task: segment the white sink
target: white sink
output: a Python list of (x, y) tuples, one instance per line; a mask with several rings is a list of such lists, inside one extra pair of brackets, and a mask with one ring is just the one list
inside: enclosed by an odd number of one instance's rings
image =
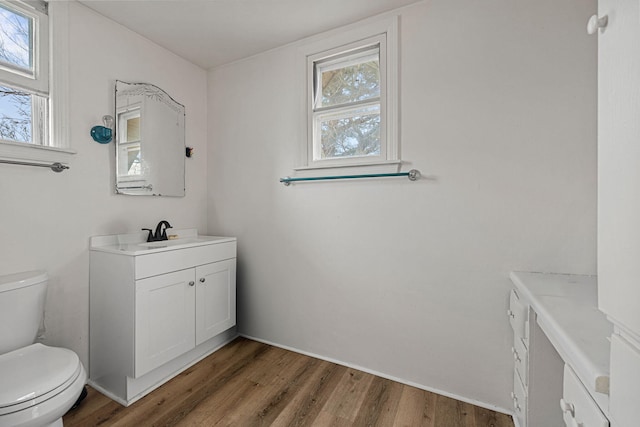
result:
[(150, 248), (160, 248), (174, 246), (179, 245), (196, 244), (205, 242), (206, 240), (195, 238), (184, 238), (186, 239), (162, 240), (164, 241), (148, 242), (138, 243), (138, 247), (139, 246)]

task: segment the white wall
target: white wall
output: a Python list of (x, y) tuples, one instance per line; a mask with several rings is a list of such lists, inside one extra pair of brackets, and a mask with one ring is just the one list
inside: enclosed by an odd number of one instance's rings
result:
[[(45, 269), (51, 277), (46, 308), (46, 342), (75, 350), (86, 365), (88, 352), (89, 236), (96, 235), (135, 232), (141, 228), (154, 226), (162, 219), (167, 219), (176, 227), (197, 227), (202, 232), (206, 232), (206, 72), (117, 24), (100, 16), (76, 2), (70, 2), (70, 62), (69, 67), (70, 89), (70, 145), (77, 153), (70, 162), (71, 170), (56, 175), (48, 169), (0, 164), (0, 275), (35, 269)], [(156, 84), (186, 106), (186, 144), (195, 147), (195, 157), (186, 162), (187, 195), (183, 198), (156, 198), (113, 195), (114, 144), (102, 145), (95, 143), (89, 135), (90, 127), (101, 123), (101, 116), (114, 112), (114, 85), (116, 79), (132, 82), (147, 82)]]
[(512, 384), (511, 333), (505, 316), (510, 269), (595, 274), (596, 160), (596, 39), (585, 35), (585, 21), (596, 9), (596, 1), (432, 0), (401, 10), (401, 148), (406, 170), (416, 168), (429, 178), (413, 183), (400, 179), (299, 184), (285, 187), (277, 182), (280, 176), (291, 175), (296, 162), (302, 85), (296, 62), (299, 42), (209, 72), (209, 101), (208, 232), (238, 236), (238, 308), (240, 333), (356, 365), (490, 406), (509, 409)]

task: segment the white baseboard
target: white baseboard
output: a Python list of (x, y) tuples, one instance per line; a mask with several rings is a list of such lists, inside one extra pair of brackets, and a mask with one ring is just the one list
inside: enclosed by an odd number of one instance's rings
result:
[(501, 407), (461, 396), (448, 392), (393, 376), (363, 367), (331, 358), (272, 342), (245, 334), (239, 333), (238, 335), (245, 338), (277, 347), (297, 353), (351, 368), (397, 382), (451, 398), (467, 403), (487, 409), (509, 415), (515, 420), (513, 412)]

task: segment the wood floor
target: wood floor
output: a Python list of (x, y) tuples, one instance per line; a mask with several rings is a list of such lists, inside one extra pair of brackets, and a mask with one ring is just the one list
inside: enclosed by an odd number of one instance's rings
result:
[(234, 341), (129, 407), (125, 408), (90, 388), (88, 396), (77, 409), (69, 412), (64, 418), (64, 427), (113, 426), (311, 426), (411, 426), (444, 427), (514, 427), (509, 416), (491, 411), (356, 370), (239, 337)]

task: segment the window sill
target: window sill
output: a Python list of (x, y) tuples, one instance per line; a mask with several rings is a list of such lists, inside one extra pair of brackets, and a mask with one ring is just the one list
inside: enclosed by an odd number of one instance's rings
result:
[(47, 162), (59, 162), (65, 164), (70, 160), (72, 155), (77, 151), (66, 148), (53, 147), (33, 145), (24, 143), (16, 143), (0, 141), (0, 158), (24, 161)]

